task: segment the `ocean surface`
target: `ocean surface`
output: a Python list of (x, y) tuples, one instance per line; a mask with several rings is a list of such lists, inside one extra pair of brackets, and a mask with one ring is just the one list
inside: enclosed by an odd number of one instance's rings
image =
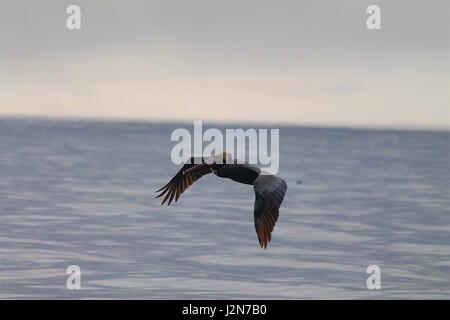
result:
[[(160, 207), (160, 199), (155, 199), (155, 190), (164, 185), (181, 168), (170, 161), (170, 154), (173, 144), (169, 138), (174, 128), (183, 127), (192, 130), (192, 124), (172, 124), (0, 118), (0, 298), (121, 299), (335, 299), (450, 298), (450, 132), (342, 129), (303, 127), (280, 127), (280, 175), (289, 185), (268, 250), (262, 250), (259, 246), (253, 223), (254, 188), (210, 175), (203, 177), (187, 190), (175, 205)], [(81, 290), (66, 289), (68, 265), (78, 265), (81, 270)], [(381, 271), (381, 289), (369, 290), (366, 285), (368, 265), (378, 265)], [(209, 127), (225, 128), (213, 124)]]

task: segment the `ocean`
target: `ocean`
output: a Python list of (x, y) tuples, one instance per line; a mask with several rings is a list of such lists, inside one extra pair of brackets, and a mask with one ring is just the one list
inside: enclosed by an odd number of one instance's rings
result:
[[(253, 220), (254, 188), (210, 175), (203, 177), (187, 190), (175, 205), (161, 207), (159, 199), (155, 199), (155, 191), (169, 181), (180, 167), (171, 162), (170, 153), (174, 143), (170, 141), (171, 132), (178, 127), (192, 128), (192, 124), (168, 124), (147, 122), (59, 120), (3, 117), (0, 122), (0, 298), (83, 299), (375, 299), (450, 298), (450, 131), (428, 131), (293, 127), (280, 127), (280, 176), (287, 182), (288, 188), (268, 249), (263, 251), (259, 246)], [(69, 265), (79, 265), (81, 290), (69, 290), (66, 285)], [(366, 283), (370, 264), (379, 266), (381, 288), (369, 290)], [(210, 127), (225, 128), (214, 124)]]

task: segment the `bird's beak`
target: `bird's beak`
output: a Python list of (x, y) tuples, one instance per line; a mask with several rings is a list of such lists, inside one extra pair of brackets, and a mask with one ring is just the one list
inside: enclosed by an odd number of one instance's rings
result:
[(198, 164), (188, 169), (183, 171), (183, 175), (184, 175), (190, 172), (195, 170), (201, 166), (203, 166), (206, 164), (202, 163), (200, 164)]

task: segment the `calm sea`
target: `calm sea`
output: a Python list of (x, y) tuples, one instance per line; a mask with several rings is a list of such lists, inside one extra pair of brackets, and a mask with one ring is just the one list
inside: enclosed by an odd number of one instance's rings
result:
[[(260, 250), (253, 224), (253, 187), (210, 176), (202, 178), (182, 196), (176, 205), (163, 208), (154, 196), (155, 190), (164, 184), (180, 169), (170, 161), (170, 135), (176, 126), (192, 129), (192, 125), (119, 122), (71, 121), (0, 118), (0, 129), (0, 298), (92, 298), (155, 299), (178, 298), (184, 299), (249, 298), (253, 299), (356, 298), (450, 298), (450, 132), (402, 131), (288, 127), (280, 127), (280, 175), (289, 185), (268, 250)], [(81, 290), (67, 290), (65, 269), (70, 265), (78, 265), (81, 270)], [(368, 290), (366, 267), (377, 264), (381, 270), (381, 290)]]

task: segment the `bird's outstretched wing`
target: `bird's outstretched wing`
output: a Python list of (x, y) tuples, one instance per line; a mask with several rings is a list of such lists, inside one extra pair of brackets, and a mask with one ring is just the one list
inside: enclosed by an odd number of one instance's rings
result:
[(267, 249), (266, 248), (271, 239), (271, 233), (273, 230), (279, 216), (279, 209), (287, 189), (287, 183), (282, 179), (272, 175), (260, 175), (254, 183), (255, 198), (254, 217), (255, 228), (261, 248)]
[(205, 165), (199, 165), (193, 170), (185, 173), (185, 171), (196, 166), (196, 163), (202, 163), (204, 164), (204, 160), (202, 157), (200, 162), (200, 158), (193, 157), (187, 161), (180, 170), (165, 186), (155, 192), (160, 194), (156, 198), (162, 197), (164, 194), (165, 196), (161, 204), (162, 206), (168, 199), (168, 206), (175, 197), (175, 203), (181, 194), (191, 185), (197, 180), (204, 175), (211, 173), (209, 166)]

